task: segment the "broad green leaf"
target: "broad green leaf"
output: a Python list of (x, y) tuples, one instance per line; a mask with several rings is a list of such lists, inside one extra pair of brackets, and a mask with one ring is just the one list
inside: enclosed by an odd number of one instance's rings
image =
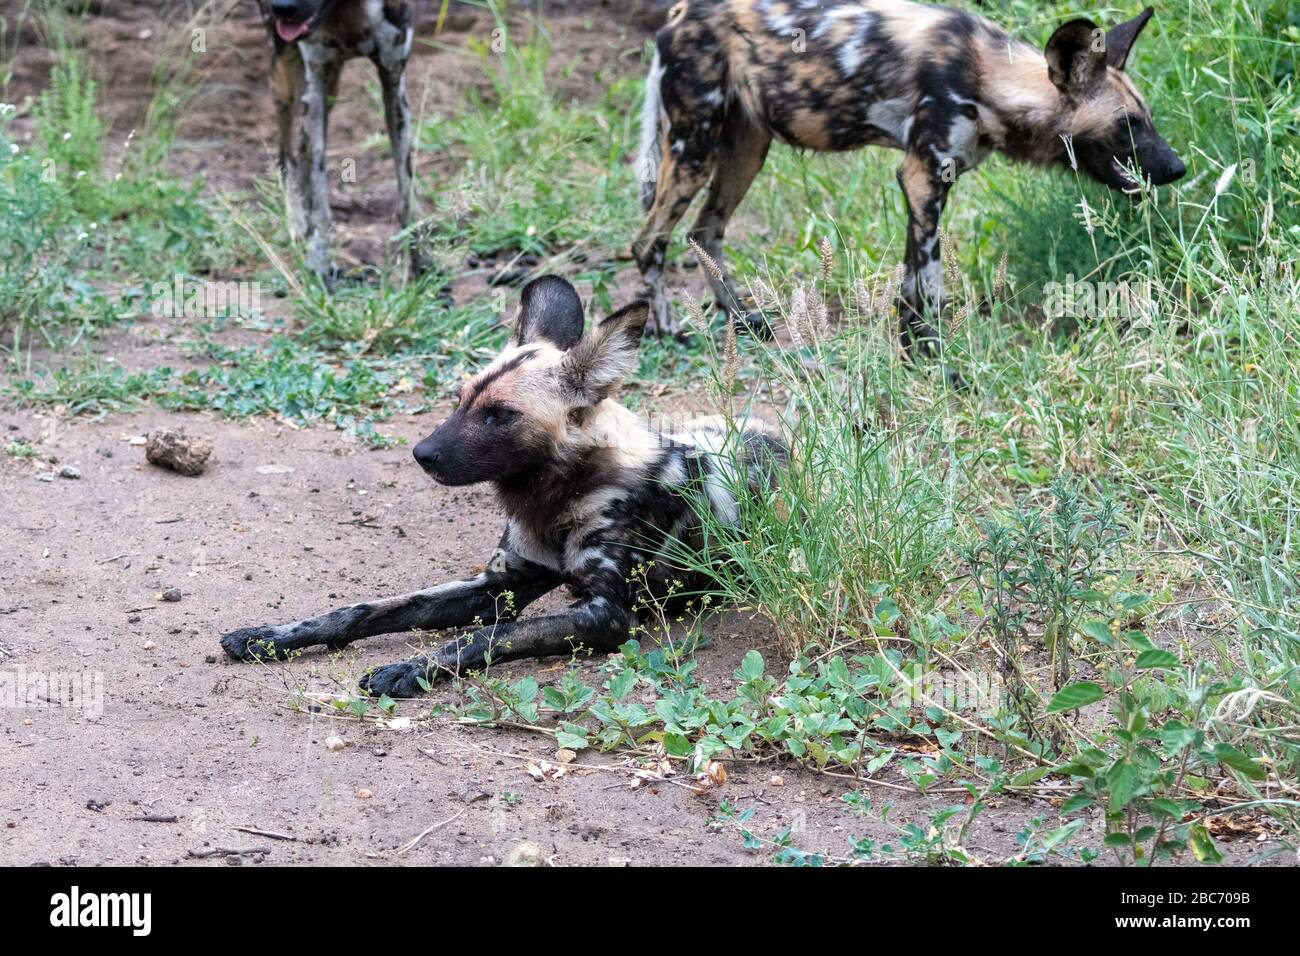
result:
[(1194, 856), (1200, 863), (1219, 863), (1222, 859), (1222, 854), (1218, 849), (1204, 824), (1198, 823), (1189, 827), (1189, 833), (1191, 848)]
[(1181, 660), (1170, 652), (1157, 648), (1153, 648), (1144, 651), (1137, 657), (1136, 666), (1140, 669), (1172, 669), (1181, 666)]
[(1067, 686), (1054, 695), (1046, 710), (1048, 714), (1079, 708), (1103, 699), (1104, 693), (1102, 689), (1098, 684), (1091, 682), (1077, 682)]
[(1087, 808), (1093, 804), (1093, 799), (1090, 795), (1084, 794), (1077, 794), (1064, 802), (1060, 808), (1059, 813), (1063, 816), (1079, 812)]
[(621, 701), (629, 694), (636, 680), (636, 672), (630, 668), (626, 668), (609, 681), (609, 693), (614, 700)]
[(1141, 787), (1141, 783), (1138, 769), (1133, 763), (1121, 762), (1112, 767), (1106, 774), (1106, 786), (1109, 792), (1109, 809), (1112, 814), (1124, 808), (1137, 794)]
[(585, 727), (569, 722), (561, 722), (555, 735), (559, 747), (577, 751), (585, 748), (589, 745)]
[(1214, 749), (1214, 756), (1222, 764), (1240, 772), (1253, 780), (1262, 780), (1267, 778), (1267, 770), (1244, 753), (1232, 745), (1224, 743), (1216, 745)]
[(764, 660), (758, 651), (752, 649), (746, 653), (735, 676), (743, 681), (749, 681), (761, 679), (764, 673)]
[(1020, 787), (1027, 786), (1041, 779), (1048, 774), (1053, 772), (1053, 768), (1047, 767), (1036, 767), (1021, 772), (1015, 775), (1010, 781), (1010, 785), (1014, 787)]
[(1096, 619), (1086, 622), (1081, 629), (1088, 636), (1107, 647), (1114, 647), (1115, 639), (1110, 630), (1109, 625), (1103, 620)]

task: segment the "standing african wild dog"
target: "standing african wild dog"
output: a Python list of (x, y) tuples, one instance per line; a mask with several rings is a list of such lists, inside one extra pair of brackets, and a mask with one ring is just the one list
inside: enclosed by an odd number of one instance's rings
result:
[[(703, 583), (672, 569), (661, 556), (667, 540), (690, 542), (699, 531), (691, 501), (703, 500), (722, 521), (738, 521), (737, 489), (760, 490), (772, 479), (772, 464), (787, 457), (780, 440), (755, 421), (740, 421), (732, 433), (723, 419), (703, 419), (670, 434), (651, 430), (610, 396), (636, 367), (636, 351), (649, 313), (646, 302), (635, 303), (602, 320), (585, 336), (582, 304), (571, 284), (549, 275), (526, 286), (511, 342), (489, 367), (464, 384), (455, 413), (414, 448), (415, 459), (441, 485), (492, 482), (508, 519), (505, 531), (485, 570), (476, 577), (396, 597), (357, 604), (292, 624), (236, 630), (221, 639), (231, 657), (249, 660), (319, 644), (338, 647), (375, 634), (468, 627), (475, 628), (434, 653), (378, 668), (361, 681), (369, 693), (411, 696), (440, 673), (482, 668), (486, 662), (571, 653), (580, 648), (611, 652), (627, 638), (639, 585), (663, 597), (673, 577), (682, 578), (688, 591)], [(566, 610), (517, 621), (519, 610), (564, 583), (578, 600)], [(644, 581), (629, 582), (638, 564), (645, 566)]]
[[(659, 33), (647, 83), (638, 166), (647, 221), (633, 248), (652, 303), (652, 324), (663, 333), (677, 331), (663, 285), (666, 248), (674, 227), (702, 186), (709, 192), (690, 236), (719, 263), (726, 224), (763, 164), (773, 137), (806, 150), (835, 151), (882, 144), (906, 152), (897, 176), (909, 208), (904, 277), (899, 307), (904, 341), (912, 348), (937, 342), (925, 316), (943, 307), (939, 222), (948, 190), (955, 179), (995, 150), (1015, 160), (1043, 165), (1072, 163), (1114, 190), (1140, 191), (1129, 166), (1158, 186), (1182, 177), (1186, 167), (1154, 129), (1151, 112), (1123, 71), (1132, 44), (1153, 13), (1151, 8), (1104, 34), (1090, 19), (1074, 19), (1056, 29), (1042, 53), (969, 12), (894, 0), (681, 0)], [(708, 277), (718, 305), (760, 333), (768, 330), (761, 316), (746, 313), (728, 278)]]
[[(328, 119), (344, 61), (356, 57), (368, 57), (377, 69), (382, 89), (386, 124), (397, 175), (400, 224), (404, 230), (410, 223), (412, 174), (411, 157), (411, 116), (405, 89), (405, 70), (412, 46), (414, 13), (412, 0), (258, 0), (272, 47), (271, 85), (279, 130), (279, 170), (286, 195), (289, 231), (295, 240), (305, 240), (307, 269), (326, 278), (331, 217), (326, 171), (326, 140)], [(416, 240), (408, 241), (410, 273), (421, 273), (425, 267)]]

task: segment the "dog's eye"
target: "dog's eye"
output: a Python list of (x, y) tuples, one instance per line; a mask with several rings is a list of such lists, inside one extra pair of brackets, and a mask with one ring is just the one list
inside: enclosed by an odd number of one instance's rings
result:
[(518, 413), (516, 411), (505, 406), (496, 405), (486, 408), (484, 415), (484, 420), (486, 424), (491, 424), (498, 425), (505, 424), (512, 420)]

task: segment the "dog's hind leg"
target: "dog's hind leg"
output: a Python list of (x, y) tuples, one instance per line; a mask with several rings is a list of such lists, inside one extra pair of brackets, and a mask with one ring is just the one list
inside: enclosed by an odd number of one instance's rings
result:
[[(677, 334), (680, 330), (673, 317), (664, 285), (665, 260), (672, 233), (695, 197), (708, 182), (717, 166), (725, 90), (726, 65), (719, 47), (707, 57), (698, 53), (699, 38), (660, 34), (659, 57), (651, 71), (646, 96), (654, 99), (655, 110), (647, 109), (643, 125), (655, 120), (654, 142), (644, 142), (641, 176), (656, 183), (645, 223), (632, 248), (651, 303), (651, 318), (646, 328), (661, 334)], [(672, 51), (675, 41), (689, 51), (690, 55), (674, 58)]]
[(375, 669), (361, 680), (361, 687), (373, 696), (410, 697), (423, 692), (423, 683), (432, 683), (439, 675), (484, 669), (488, 664), (518, 659), (585, 653), (607, 653), (616, 650), (628, 637), (632, 615), (619, 601), (606, 597), (591, 597), (562, 612), (484, 627), (449, 643), (430, 656), (423, 655)]
[(499, 547), (485, 570), (473, 579), (449, 583), (396, 597), (347, 606), (315, 618), (274, 626), (244, 628), (224, 635), (221, 644), (231, 657), (241, 660), (271, 659), (292, 651), (321, 644), (336, 648), (373, 635), (409, 631), (485, 625), (512, 620), (524, 607), (561, 584), (559, 575)]
[(733, 282), (725, 270), (722, 245), (726, 225), (763, 165), (772, 139), (770, 133), (751, 122), (740, 108), (732, 108), (726, 116), (717, 162), (705, 201), (690, 235), (722, 272), (721, 277), (706, 266), (705, 271), (717, 304), (740, 329), (747, 329), (762, 337), (771, 337), (771, 329), (764, 317), (750, 311), (735, 292)]

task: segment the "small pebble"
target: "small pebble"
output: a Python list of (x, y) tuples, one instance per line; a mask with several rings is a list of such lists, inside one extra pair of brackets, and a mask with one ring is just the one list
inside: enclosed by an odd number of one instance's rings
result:
[(342, 751), (346, 746), (346, 742), (341, 738), (336, 736), (326, 737), (324, 744), (326, 749), (332, 752)]
[(59, 476), (66, 479), (77, 480), (81, 478), (81, 472), (76, 468), (70, 465), (64, 465), (59, 472)]
[(168, 587), (158, 594), (158, 599), (165, 602), (175, 603), (182, 600), (182, 591), (178, 588), (172, 587)]

